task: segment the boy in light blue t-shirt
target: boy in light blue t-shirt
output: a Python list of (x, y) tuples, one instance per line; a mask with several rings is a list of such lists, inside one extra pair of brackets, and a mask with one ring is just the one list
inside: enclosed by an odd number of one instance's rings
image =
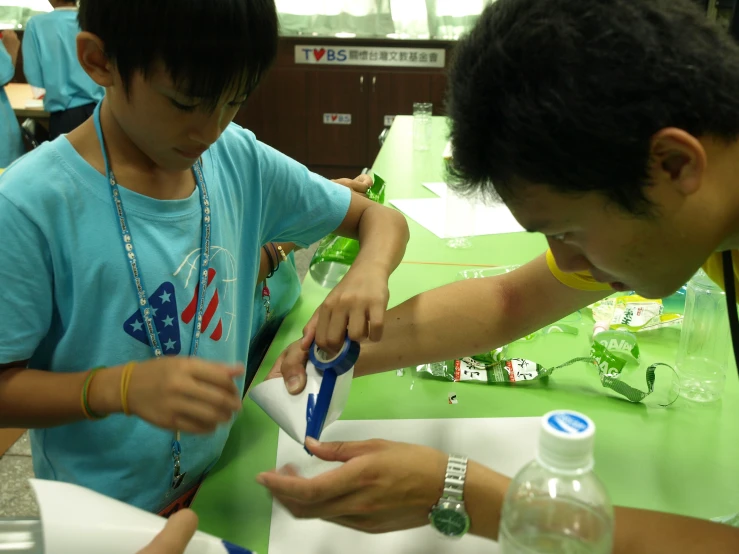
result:
[(363, 248), (354, 266), (317, 312), (317, 340), (322, 347), (333, 348), (345, 338), (379, 340), (388, 299), (387, 279), (402, 257), (409, 233), (403, 216), (312, 173), (231, 122), (276, 55), (277, 19), (274, 0), (197, 0), (185, 3), (174, 0), (81, 0), (80, 9), (79, 61), (89, 76), (107, 90), (92, 119), (70, 133), (33, 151), (0, 176), (0, 227), (4, 258), (0, 271), (0, 426), (31, 427), (34, 467), (37, 477), (74, 482), (151, 511), (169, 513), (186, 504), (221, 452), (241, 399), (261, 244), (289, 241), (305, 246), (333, 231), (359, 239)]
[(34, 87), (45, 90), (44, 101), (44, 109), (50, 113), (49, 134), (51, 140), (74, 129), (90, 117), (96, 105), (104, 97), (104, 89), (92, 80), (79, 63), (76, 52), (76, 37), (79, 32), (77, 5), (76, 0), (50, 0), (53, 11), (32, 17), (28, 22), (25, 30), (23, 42), (23, 70), (27, 81)]
[(20, 42), (15, 32), (11, 31), (5, 31), (0, 42), (0, 169), (6, 168), (24, 153), (24, 147), (20, 127), (4, 87), (14, 78), (17, 57), (20, 47)]

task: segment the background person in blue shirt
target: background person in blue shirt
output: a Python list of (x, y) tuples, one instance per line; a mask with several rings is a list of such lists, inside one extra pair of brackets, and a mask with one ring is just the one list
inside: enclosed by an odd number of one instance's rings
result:
[(0, 41), (0, 169), (8, 166), (25, 152), (20, 127), (4, 88), (14, 77), (16, 61), (20, 47), (20, 42), (15, 31), (8, 30), (3, 32), (2, 41)]
[(33, 17), (28, 21), (23, 40), (23, 68), (26, 79), (31, 86), (45, 90), (44, 107), (51, 114), (49, 124), (49, 136), (51, 140), (76, 128), (91, 116), (96, 105), (103, 97), (104, 89), (92, 80), (78, 62), (76, 48), (76, 37), (80, 30), (77, 18), (78, 14), (76, 1), (50, 0), (54, 11)]

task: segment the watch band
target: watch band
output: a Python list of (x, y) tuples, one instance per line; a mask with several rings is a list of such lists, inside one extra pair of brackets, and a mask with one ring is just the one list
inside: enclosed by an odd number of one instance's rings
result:
[(468, 462), (468, 458), (462, 456), (450, 455), (448, 461), (445, 477), (444, 488), (444, 492), (441, 500), (450, 499), (459, 502), (463, 502), (464, 492), (464, 486)]

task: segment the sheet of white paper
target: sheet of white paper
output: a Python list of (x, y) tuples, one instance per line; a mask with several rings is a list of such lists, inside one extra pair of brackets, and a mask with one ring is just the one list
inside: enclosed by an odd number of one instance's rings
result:
[(392, 200), (391, 202), (402, 212), (443, 239), (520, 232), (524, 230), (518, 223), (504, 204), (487, 205), (480, 202), (458, 196), (450, 192), (446, 184), (441, 181), (431, 183), (423, 183), (424, 187), (440, 198), (434, 199), (422, 199)]
[(448, 189), (446, 183), (442, 182), (431, 182), (427, 183), (422, 183), (422, 186), (426, 188), (433, 193), (442, 198), (446, 197)]
[(522, 232), (524, 230), (513, 217), (509, 210), (503, 205), (486, 206), (480, 204), (471, 206), (462, 202), (448, 202), (447, 198), (417, 199), (395, 200), (389, 201), (398, 209), (415, 221), (442, 239)]
[(442, 155), (445, 160), (451, 160), (453, 157), (453, 147), (451, 141), (449, 141), (446, 145), (444, 151)]
[[(338, 421), (324, 433), (322, 440), (362, 440), (375, 438), (416, 443), (437, 448), (446, 452), (463, 454), (508, 476), (512, 476), (534, 457), (540, 425), (540, 417), (527, 418), (453, 419)], [(269, 547), (270, 554), (346, 554), (375, 554), (379, 552), (411, 554), (437, 554), (453, 552), (457, 554), (495, 554), (499, 552), (498, 544), (469, 535), (457, 543), (442, 537), (429, 527), (378, 535), (368, 535), (319, 520), (296, 520), (276, 500), (273, 505)], [(311, 456), (281, 431), (278, 442), (277, 463), (279, 468), (286, 464), (293, 464), (304, 476), (314, 476), (340, 465), (324, 462)]]
[[(287, 391), (283, 379), (272, 379), (261, 383), (249, 391), (249, 397), (277, 423), (281, 429), (301, 445), (304, 443), (307, 424), (307, 408), (309, 395), (318, 395), (323, 377), (323, 373), (318, 371), (309, 361), (306, 368), (307, 380), (305, 388), (299, 395), (292, 395)], [(338, 377), (336, 383), (327, 415), (324, 425), (324, 429), (339, 418), (348, 400), (353, 374), (353, 369)]]
[(32, 97), (35, 99), (41, 99), (46, 93), (46, 89), (42, 88), (31, 86), (32, 93)]

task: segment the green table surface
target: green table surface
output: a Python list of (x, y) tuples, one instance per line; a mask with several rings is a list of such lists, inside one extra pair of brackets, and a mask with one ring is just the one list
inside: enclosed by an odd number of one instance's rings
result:
[[(569, 408), (588, 414), (596, 424), (596, 471), (604, 481), (615, 503), (702, 517), (710, 517), (739, 511), (739, 476), (736, 471), (739, 452), (739, 386), (732, 368), (723, 401), (703, 406), (680, 400), (668, 409), (650, 408), (611, 397), (588, 366), (580, 364), (556, 372), (547, 385), (492, 386), (431, 380), (407, 370), (402, 378), (393, 372), (355, 380), (343, 419), (387, 419), (540, 416), (552, 409)], [(257, 406), (247, 400), (216, 468), (203, 485), (193, 506), (201, 518), (201, 529), (265, 554), (268, 546), (272, 499), (253, 479), (260, 472), (275, 467), (278, 428)], [(578, 324), (582, 328), (579, 337), (553, 334), (513, 345), (512, 353), (549, 366), (586, 353), (593, 320), (583, 314)], [(403, 265), (390, 278), (393, 305), (419, 292), (456, 280), (460, 267)], [(300, 302), (284, 323), (255, 381), (260, 382), (281, 350), (300, 335), (302, 326), (328, 292), (308, 277)], [(677, 343), (677, 330), (664, 330), (640, 339), (644, 364), (657, 360), (672, 362)], [(456, 392), (459, 404), (448, 405), (448, 392)]]
[[(540, 416), (552, 409), (567, 408), (582, 411), (596, 422), (596, 471), (605, 483), (614, 503), (709, 518), (739, 511), (739, 381), (732, 363), (729, 372), (723, 400), (702, 406), (681, 400), (666, 409), (628, 403), (601, 387), (593, 368), (582, 363), (556, 372), (548, 383), (494, 386), (433, 380), (408, 369), (401, 378), (393, 372), (355, 380), (342, 419), (488, 418), (493, 417)], [(220, 461), (201, 488), (194, 503), (203, 530), (264, 554), (268, 551), (272, 501), (268, 493), (254, 482), (257, 473), (275, 468), (279, 427), (248, 399), (234, 425)], [(522, 264), (545, 250), (545, 240), (525, 233), (472, 238), (472, 248), (457, 250), (449, 248), (444, 241), (411, 221), (411, 239), (405, 261), (390, 278), (391, 306), (419, 293), (456, 280), (466, 266)], [(412, 118), (398, 117), (373, 168), (388, 182), (388, 198), (433, 197), (420, 183), (443, 180), (442, 152), (446, 143), (446, 120), (434, 117), (434, 136), (429, 153), (417, 153), (412, 151)], [(550, 366), (587, 353), (593, 322), (586, 314), (575, 323), (581, 329), (578, 336), (552, 334), (512, 345), (510, 354)], [(301, 334), (302, 327), (328, 293), (307, 276), (299, 302), (283, 324), (254, 382), (260, 383), (280, 352)], [(653, 361), (674, 362), (678, 331), (666, 329), (639, 338), (643, 356), (641, 371)], [(642, 378), (630, 372), (629, 383), (645, 388)], [(459, 404), (449, 405), (447, 400), (449, 392), (457, 393)]]
[[(397, 116), (372, 169), (386, 181), (386, 204), (395, 199), (435, 198), (436, 196), (421, 184), (427, 182), (446, 182), (443, 155), (447, 143), (448, 125), (445, 117), (432, 117), (432, 138), (428, 152), (418, 152), (413, 150), (413, 116)], [(496, 264), (500, 265), (519, 264), (530, 260), (532, 251), (541, 252), (545, 247), (543, 236), (524, 233), (470, 237), (471, 248), (454, 249), (447, 246), (446, 242), (413, 220), (408, 219), (412, 239), (405, 254), (405, 261), (434, 262), (472, 264)]]

